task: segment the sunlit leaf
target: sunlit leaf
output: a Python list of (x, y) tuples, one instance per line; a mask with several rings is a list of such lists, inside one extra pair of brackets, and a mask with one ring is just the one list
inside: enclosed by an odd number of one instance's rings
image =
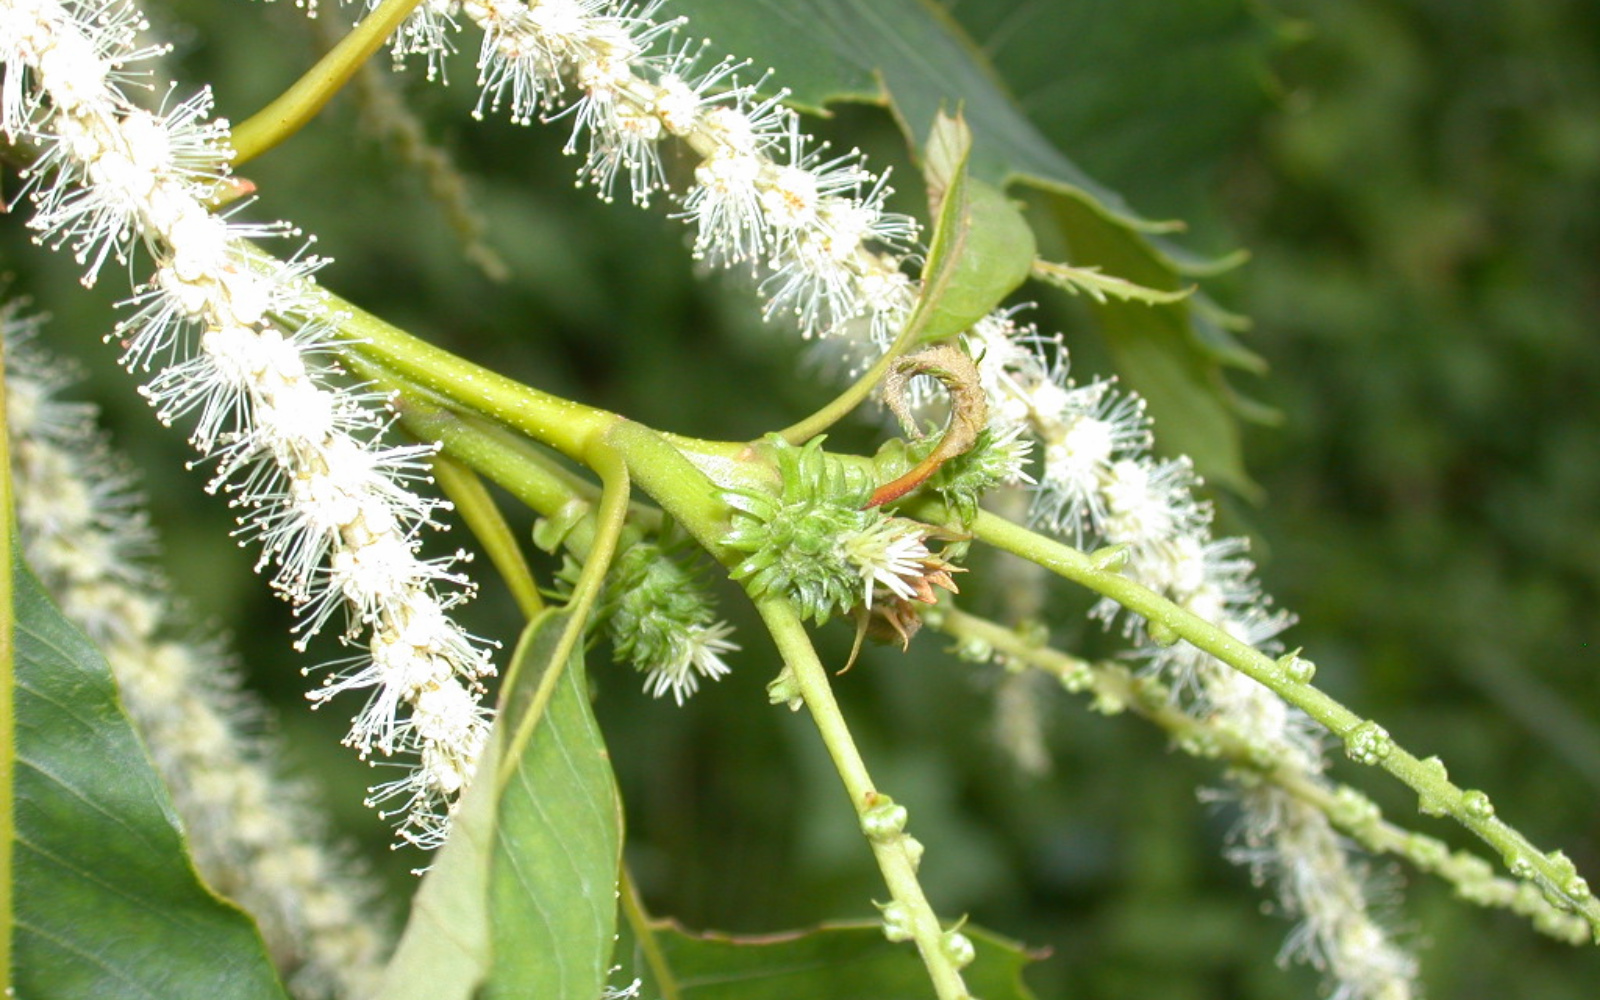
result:
[(476, 781), (464, 797), (449, 840), (419, 890), (410, 921), (379, 993), (388, 1000), (451, 1000), (470, 997), (538, 997), (593, 1000), (604, 985), (614, 939), (621, 833), (620, 805), (602, 739), (589, 706), (581, 653), (575, 649), (552, 685), (553, 656), (570, 616), (550, 610), (531, 623), (519, 644), (501, 696), (500, 721), (478, 772), (490, 781)]
[(193, 870), (170, 798), (121, 708), (110, 672), (98, 651), (57, 611), (33, 576), (18, 564), (13, 576), (16, 683), (16, 713), (13, 984), (18, 997), (108, 997), (165, 1000), (282, 1000), (286, 997), (253, 924), (244, 913), (210, 893)]

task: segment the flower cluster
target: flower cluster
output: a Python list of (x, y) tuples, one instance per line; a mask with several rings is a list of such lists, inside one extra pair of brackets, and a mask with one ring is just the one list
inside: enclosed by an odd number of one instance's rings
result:
[[(31, 188), (42, 240), (71, 247), (92, 275), (142, 242), (159, 270), (135, 297), (136, 315), (120, 327), (130, 366), (176, 358), (196, 331), (200, 352), (157, 376), (148, 390), (165, 420), (197, 413), (196, 443), (219, 462), (217, 483), (230, 482), (283, 592), (301, 608), (310, 633), (343, 609), (347, 641), (363, 636), (372, 656), (332, 680), (317, 697), (357, 687), (374, 691), (349, 740), (363, 751), (419, 753), (423, 767), (379, 792), (402, 800), (410, 838), (433, 843), (443, 832), (440, 809), (463, 785), (487, 727), (473, 694), (488, 657), (444, 615), (461, 594), (449, 562), (422, 560), (416, 539), (436, 507), (409, 494), (423, 451), (368, 447), (382, 422), (356, 398), (327, 391), (316, 357), (332, 323), (305, 288), (314, 260), (273, 269), (238, 240), (286, 231), (227, 223), (205, 212), (205, 201), (226, 179), (223, 129), (208, 123), (205, 94), (160, 116), (136, 110), (121, 93), (131, 65), (153, 53), (134, 44), (138, 15), (121, 0), (0, 0), (4, 131), (41, 149)], [(659, 144), (673, 136), (696, 158), (691, 187), (675, 196), (699, 257), (719, 267), (748, 266), (757, 274), (767, 316), (793, 315), (806, 337), (856, 333), (879, 347), (902, 325), (914, 300), (915, 223), (885, 208), (889, 189), (855, 151), (834, 157), (804, 134), (795, 115), (740, 75), (746, 66), (680, 42), (680, 21), (657, 21), (661, 0), (437, 0), (406, 30), (398, 51), (441, 54), (458, 11), (481, 27), (479, 114), (504, 107), (517, 122), (561, 118), (571, 122), (570, 152), (584, 152), (579, 179), (610, 199), (621, 184), (642, 205), (667, 188)], [(1073, 383), (1064, 348), (997, 312), (964, 334), (989, 400), (991, 440), (1034, 443), (1033, 521), (1082, 545), (1119, 545), (1130, 576), (1253, 645), (1268, 646), (1291, 619), (1262, 595), (1241, 541), (1211, 538), (1211, 508), (1193, 496), (1199, 482), (1188, 461), (1155, 459), (1143, 403), (1107, 382)], [(744, 556), (733, 572), (754, 594), (784, 593), (815, 621), (866, 604), (931, 599), (931, 585), (949, 585), (949, 566), (929, 548), (925, 527), (863, 506), (871, 484), (823, 455), (819, 440), (801, 448), (773, 444), (782, 480), (776, 491), (732, 491), (733, 528), (723, 543)], [(1249, 811), (1241, 838), (1260, 871), (1278, 874), (1284, 906), (1307, 921), (1296, 939), (1348, 997), (1408, 996), (1411, 966), (1366, 914), (1361, 879), (1324, 821), (1269, 789), (1242, 798)], [(1162, 644), (1143, 622), (1103, 603), (1096, 616), (1121, 627), (1194, 712), (1226, 720), (1317, 778), (1322, 751), (1306, 723), (1266, 690), (1183, 644)], [(696, 654), (661, 650), (679, 669), (653, 674), (658, 692), (695, 680)], [(725, 640), (705, 618), (699, 649), (714, 658)]]
[[(914, 284), (902, 269), (918, 238), (915, 220), (887, 210), (888, 180), (867, 170), (858, 151), (834, 156), (802, 132), (796, 115), (780, 105), (784, 93), (759, 97), (764, 79), (740, 81), (746, 63), (708, 58), (705, 45), (686, 44), (678, 33), (684, 19), (656, 21), (662, 0), (462, 0), (458, 9), (484, 31), (478, 59), (481, 94), (476, 114), (505, 109), (515, 122), (560, 118), (572, 122), (567, 151), (584, 153), (579, 179), (610, 200), (624, 177), (631, 200), (644, 205), (668, 186), (659, 146), (672, 136), (697, 159), (690, 188), (677, 194), (680, 215), (695, 228), (694, 253), (716, 267), (747, 265), (760, 274), (766, 316), (792, 315), (806, 336), (835, 334), (858, 322), (879, 345), (899, 327), (914, 300)], [(424, 3), (435, 24), (443, 15)]]
[(243, 534), (262, 543), (262, 565), (275, 564), (274, 586), (301, 614), (302, 642), (342, 611), (342, 639), (362, 650), (311, 696), (321, 702), (344, 690), (369, 692), (346, 740), (365, 756), (416, 758), (417, 766), (374, 790), (375, 802), (392, 803), (404, 839), (430, 847), (443, 840), (450, 806), (469, 778), (488, 731), (487, 711), (479, 703), (480, 679), (493, 671), (485, 649), (450, 620), (448, 610), (466, 594), (450, 559), (424, 559), (419, 538), (440, 505), (411, 492), (431, 449), (377, 444), (387, 422), (376, 396), (341, 389), (327, 356), (337, 317), (328, 315), (309, 280), (318, 260), (272, 261), (245, 241), (294, 232), (285, 225), (253, 226), (212, 215), (206, 204), (229, 184), (226, 123), (209, 121), (210, 97), (205, 91), (158, 114), (137, 107), (125, 91), (147, 73), (138, 67), (163, 51), (137, 42), (144, 19), (127, 0), (0, 0), (0, 54), (4, 67), (0, 128), (8, 139), (38, 151), (26, 181), (39, 242), (70, 247), (91, 283), (107, 260), (127, 261), (142, 246), (156, 268), (130, 299), (134, 311), (115, 330), (128, 368), (156, 373), (144, 390), (164, 422), (194, 415), (193, 444), (217, 464), (211, 489), (228, 488), (242, 511)]
[(120, 698), (172, 795), (198, 869), (211, 887), (251, 911), (276, 962), (300, 997), (364, 995), (375, 983), (383, 937), (365, 918), (376, 889), (350, 873), (350, 866), (316, 839), (320, 824), (299, 789), (273, 773), (263, 738), (244, 735), (259, 709), (238, 686), (229, 657), (217, 640), (191, 639), (176, 620), (167, 586), (146, 560), (154, 541), (124, 468), (96, 430), (94, 408), (57, 398), (69, 377), (32, 344), (36, 321), (18, 318), (15, 302), (0, 308), (5, 340), (6, 424), (10, 435), (17, 528), (27, 560), (64, 613), (102, 650), (118, 684)]
[[(722, 656), (741, 647), (729, 640), (733, 628), (717, 618), (709, 595), (677, 546), (640, 542), (629, 547), (614, 559), (594, 618), (602, 624), (617, 656), (646, 674), (645, 690), (658, 698), (670, 691), (679, 706), (697, 691), (700, 678), (715, 680), (730, 672)], [(575, 584), (579, 568), (569, 561), (563, 576)]]
[[(1187, 459), (1160, 459), (1151, 454), (1152, 437), (1142, 399), (1121, 393), (1108, 381), (1074, 384), (1065, 346), (1016, 324), (1010, 314), (993, 314), (964, 335), (988, 393), (994, 429), (1027, 435), (1038, 443), (1040, 458), (1032, 491), (1031, 520), (1083, 546), (1119, 546), (1125, 557), (1125, 574), (1253, 647), (1275, 650), (1275, 637), (1293, 621), (1260, 590), (1244, 539), (1211, 537), (1212, 509), (1193, 495), (1200, 482)], [(1396, 946), (1367, 912), (1364, 868), (1353, 860), (1325, 815), (1270, 784), (1241, 789), (1235, 797), (1244, 809), (1232, 857), (1250, 866), (1259, 879), (1275, 878), (1283, 911), (1302, 920), (1284, 954), (1304, 958), (1328, 974), (1336, 995), (1356, 1000), (1393, 1000), (1411, 995), (1416, 961)], [(1184, 642), (1166, 642), (1111, 600), (1101, 600), (1091, 613), (1109, 627), (1118, 622), (1150, 670), (1165, 675), (1189, 712), (1233, 727), (1311, 781), (1323, 781), (1324, 762), (1318, 727), (1263, 686)]]
[[(886, 189), (855, 153), (832, 159), (803, 139), (793, 116), (733, 80), (739, 65), (723, 61), (697, 73), (698, 49), (656, 45), (673, 34), (652, 19), (660, 3), (637, 6), (597, 0), (466, 0), (464, 11), (486, 30), (479, 62), (487, 107), (507, 104), (515, 120), (564, 115), (573, 119), (572, 151), (587, 137), (587, 157), (580, 175), (609, 197), (624, 172), (634, 200), (643, 204), (664, 185), (657, 141), (675, 135), (699, 157), (692, 188), (680, 197), (681, 214), (696, 227), (695, 252), (715, 265), (762, 264), (766, 316), (793, 313), (806, 336), (866, 330), (868, 343), (882, 346), (906, 318), (916, 285), (902, 273), (916, 234), (910, 222), (883, 210)], [(1155, 459), (1143, 402), (1105, 382), (1072, 383), (1064, 349), (997, 312), (964, 335), (989, 397), (991, 440), (1035, 443), (1038, 460), (1031, 519), (1077, 543), (1123, 545), (1130, 575), (1254, 645), (1266, 644), (1291, 621), (1259, 592), (1242, 541), (1210, 538), (1211, 509), (1192, 495), (1198, 479), (1186, 459)], [(936, 571), (920, 531), (859, 510), (859, 485), (809, 449), (778, 455), (784, 474), (779, 495), (738, 492), (727, 497), (738, 513), (727, 545), (747, 555), (733, 571), (755, 593), (783, 591), (817, 621), (857, 604), (853, 590), (865, 580), (864, 604), (880, 589), (900, 601)], [(1285, 823), (1285, 811), (1307, 807), (1275, 800), (1261, 809), (1249, 834), (1280, 849), (1287, 910), (1304, 915), (1312, 955), (1351, 996), (1372, 997), (1408, 987), (1410, 967), (1365, 914), (1360, 883), (1329, 828), (1308, 814)], [(1304, 721), (1268, 692), (1187, 646), (1154, 644), (1139, 620), (1124, 616), (1123, 627), (1156, 669), (1170, 673), (1198, 713), (1227, 715), (1318, 774), (1322, 752)], [(1112, 604), (1095, 612), (1108, 623), (1120, 616)], [(1327, 898), (1347, 904), (1333, 920)], [(1307, 830), (1321, 830), (1324, 839), (1313, 848)], [(582, 95), (567, 105), (569, 84)]]
[(798, 448), (775, 436), (770, 439), (780, 479), (778, 491), (734, 490), (723, 496), (733, 510), (732, 530), (721, 541), (726, 547), (745, 555), (730, 573), (754, 595), (781, 594), (793, 599), (802, 617), (819, 622), (862, 606), (871, 611), (875, 598), (897, 603), (934, 601), (933, 585), (955, 590), (950, 578), (951, 566), (928, 547), (928, 528), (916, 522), (892, 516), (875, 507), (863, 509), (873, 489), (865, 471), (846, 465), (822, 451), (822, 436)]

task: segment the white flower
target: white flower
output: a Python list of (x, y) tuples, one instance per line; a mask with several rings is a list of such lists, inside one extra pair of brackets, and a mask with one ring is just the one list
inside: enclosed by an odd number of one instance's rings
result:
[(868, 610), (872, 607), (875, 590), (880, 586), (900, 600), (917, 600), (927, 593), (930, 561), (936, 559), (927, 547), (925, 529), (915, 522), (899, 518), (883, 518), (872, 523), (862, 530), (842, 539), (840, 544), (847, 559), (858, 569), (863, 582), (863, 603)]
[(1127, 535), (1147, 527), (1137, 519), (1150, 516), (1135, 508), (1150, 497), (1132, 498), (1125, 481), (1134, 473), (1118, 466), (1148, 449), (1150, 437), (1143, 399), (1114, 392), (1109, 382), (1094, 382), (1081, 388), (1051, 380), (1038, 383), (1030, 399), (1032, 423), (1042, 446), (1042, 464), (1030, 517), (1082, 545), (1085, 538), (1103, 536), (1112, 541), (1133, 542)]
[(70, 379), (30, 344), (33, 322), (14, 320), (14, 305), (0, 306), (0, 326), (5, 327), (6, 403), (19, 534), (29, 563), (63, 610), (104, 653), (118, 684), (119, 696), (170, 792), (198, 869), (213, 888), (250, 910), (277, 964), (299, 996), (364, 995), (377, 975), (383, 936), (364, 917), (375, 888), (356, 877), (344, 860), (319, 842), (320, 826), (301, 789), (272, 773), (254, 702), (240, 690), (232, 656), (216, 639), (194, 638), (174, 616), (166, 583), (147, 561), (155, 546), (131, 478), (97, 431), (93, 407), (61, 401), (56, 395)]
[(493, 671), (485, 650), (439, 612), (463, 599), (465, 579), (451, 568), (460, 558), (424, 559), (419, 534), (439, 504), (416, 497), (409, 488), (428, 449), (384, 449), (373, 442), (387, 423), (371, 394), (349, 393), (328, 379), (333, 317), (324, 315), (309, 277), (322, 262), (308, 257), (272, 262), (243, 241), (296, 232), (287, 226), (240, 224), (210, 215), (204, 202), (227, 178), (226, 124), (206, 122), (211, 98), (205, 92), (159, 116), (137, 109), (121, 90), (132, 64), (161, 50), (135, 46), (134, 31), (143, 21), (125, 0), (66, 6), (50, 0), (0, 0), (0, 53), (5, 53), (6, 128), (21, 131), (43, 151), (28, 181), (41, 241), (72, 247), (91, 281), (107, 259), (125, 261), (136, 244), (147, 248), (157, 272), (130, 300), (135, 313), (116, 327), (124, 364), (136, 370), (159, 369), (145, 390), (164, 422), (196, 414), (192, 442), (217, 465), (211, 488), (232, 490), (246, 536), (263, 542), (261, 564), (277, 563), (274, 586), (298, 608), (300, 646), (341, 608), (346, 641), (370, 632), (372, 659), (347, 662), (313, 698), (321, 702), (338, 690), (369, 689), (369, 700), (347, 739), (362, 753), (401, 754), (421, 761), (418, 770), (376, 793), (405, 800), (402, 837), (431, 847), (443, 838), (448, 812), (486, 738), (489, 714), (478, 702), (479, 678)]
[(1188, 458), (1159, 460), (1124, 458), (1112, 463), (1106, 473), (1103, 489), (1106, 512), (1102, 532), (1106, 541), (1113, 544), (1127, 544), (1133, 547), (1135, 561), (1153, 546), (1210, 522), (1210, 507), (1194, 499), (1190, 488), (1199, 482)]
[(732, 634), (733, 628), (724, 622), (692, 625), (674, 640), (672, 657), (668, 661), (652, 663), (646, 673), (644, 690), (658, 699), (670, 691), (679, 707), (697, 691), (700, 677), (715, 680), (730, 673), (730, 668), (722, 658), (723, 654), (741, 649), (739, 645), (726, 639)]
[[(918, 232), (913, 219), (884, 209), (887, 180), (866, 170), (857, 151), (824, 161), (825, 145), (814, 145), (780, 103), (783, 93), (756, 102), (755, 87), (739, 84), (735, 73), (746, 64), (724, 59), (698, 75), (692, 68), (705, 49), (657, 45), (684, 21), (654, 22), (658, 1), (636, 6), (592, 0), (535, 0), (526, 6), (495, 0), (467, 0), (462, 9), (485, 30), (479, 61), (481, 92), (477, 113), (507, 106), (514, 121), (528, 123), (536, 115), (573, 117), (573, 132), (566, 149), (575, 153), (584, 135), (589, 143), (579, 177), (609, 199), (624, 172), (633, 201), (643, 204), (666, 185), (657, 144), (671, 134), (699, 156), (694, 185), (680, 196), (682, 217), (696, 224), (695, 254), (717, 266), (763, 263), (768, 274), (761, 284), (766, 316), (793, 315), (806, 336), (838, 334), (865, 315), (867, 337), (881, 346), (898, 326), (915, 296), (900, 272)], [(581, 93), (574, 103), (565, 105), (568, 86)]]

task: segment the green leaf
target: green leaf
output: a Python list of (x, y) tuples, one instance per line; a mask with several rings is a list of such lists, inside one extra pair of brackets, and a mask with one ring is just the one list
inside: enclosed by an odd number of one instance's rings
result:
[(992, 311), (1029, 276), (1035, 251), (1034, 234), (1021, 214), (998, 189), (968, 176), (971, 134), (963, 118), (938, 115), (927, 142), (925, 171), (931, 207), (936, 221), (924, 274), (923, 300), (917, 310), (932, 309), (920, 337), (923, 342), (938, 341), (959, 334)]
[[(651, 924), (653, 940), (682, 1000), (931, 1000), (934, 991), (912, 945), (887, 942), (880, 923), (832, 924), (808, 931), (762, 936), (735, 937), (717, 934), (691, 934), (667, 920)], [(971, 994), (989, 1000), (1033, 1000), (1022, 978), (1023, 968), (1038, 958), (1017, 944), (968, 925), (961, 929), (975, 944), (977, 959), (962, 972)], [(631, 931), (625, 928), (616, 951), (622, 967), (621, 980), (641, 979), (643, 997), (666, 995)]]
[(1192, 294), (1193, 288), (1172, 292), (1159, 291), (1142, 286), (1129, 281), (1102, 273), (1099, 267), (1079, 267), (1040, 260), (1034, 264), (1033, 273), (1040, 279), (1063, 289), (1074, 295), (1084, 294), (1099, 304), (1105, 304), (1111, 299), (1127, 302), (1141, 302), (1148, 305), (1159, 305), (1177, 302)]
[[(1189, 455), (1202, 475), (1250, 497), (1259, 491), (1244, 469), (1233, 392), (1224, 380), (1220, 363), (1226, 358), (1208, 335), (1222, 332), (1193, 299), (1163, 305), (1113, 300), (1094, 306), (1117, 368), (1126, 381), (1149, 401), (1159, 447), (1164, 453)], [(1112, 225), (1072, 199), (1055, 198), (1048, 204), (1068, 239), (1075, 259), (1096, 261), (1095, 266), (1146, 287), (1176, 292), (1178, 275), (1147, 255), (1147, 242), (1137, 233)]]
[(981, 41), (984, 57), (998, 69), (1038, 130), (1093, 177), (1114, 181), (1118, 192), (1147, 214), (1184, 219), (1206, 247), (1227, 246), (1226, 223), (1217, 218), (1219, 175), (1255, 136), (1263, 117), (1279, 99), (1272, 58), (1302, 32), (1272, 5), (1252, 0), (1117, 0), (1116, 4), (1095, 0), (988, 0), (951, 5), (951, 12), (972, 38)]
[(171, 801), (120, 705), (110, 672), (97, 650), (60, 615), (32, 575), (17, 562), (13, 576), (16, 682), (16, 730), (13, 983), (17, 996), (149, 998), (153, 1000), (282, 1000), (286, 997), (253, 924), (244, 913), (210, 893), (192, 869)]
[(620, 803), (605, 748), (589, 705), (580, 650), (576, 647), (562, 666), (554, 663), (558, 645), (571, 620), (566, 611), (550, 610), (533, 619), (520, 641), (502, 691), (499, 720), (473, 785), (463, 797), (450, 837), (418, 891), (410, 919), (379, 994), (387, 1000), (464, 1000), (471, 997), (595, 1000), (603, 988), (614, 942), (621, 843)]
[[(485, 996), (588, 1000), (597, 997), (605, 984), (615, 938), (622, 835), (621, 806), (610, 763), (590, 705), (579, 642), (571, 654), (545, 709), (537, 703), (547, 684), (533, 690), (534, 679), (519, 677), (512, 689), (507, 719), (521, 719), (525, 713), (515, 710), (525, 695), (532, 701), (526, 711), (539, 717), (538, 727), (504, 778), (490, 890), (495, 964)], [(525, 657), (512, 670), (523, 675), (538, 669), (542, 682), (569, 615), (552, 611), (535, 621)]]
[[(774, 84), (790, 88), (796, 105), (818, 109), (835, 102), (864, 102), (887, 106), (914, 147), (919, 149), (941, 107), (959, 107), (973, 132), (967, 167), (973, 179), (1001, 190), (1016, 184), (1035, 190), (1046, 210), (1033, 220), (1042, 241), (1047, 234), (1065, 243), (1071, 264), (1161, 292), (1180, 291), (1186, 277), (1209, 269), (1153, 241), (1151, 234), (1181, 227), (1151, 222), (1134, 212), (1118, 194), (1096, 182), (1050, 142), (1023, 114), (976, 47), (933, 0), (680, 0), (695, 32), (714, 39), (718, 46), (776, 70)], [(1243, 467), (1236, 414), (1260, 412), (1239, 401), (1223, 379), (1224, 365), (1259, 369), (1260, 360), (1198, 318), (1196, 298), (1131, 307), (1116, 301), (1093, 305), (1123, 378), (1148, 399), (1163, 449), (1190, 454), (1205, 477), (1248, 493), (1254, 489)], [(1088, 14), (1101, 6), (1080, 0), (1061, 5)], [(1080, 53), (1054, 53), (1064, 63)], [(973, 204), (974, 213), (992, 210)]]

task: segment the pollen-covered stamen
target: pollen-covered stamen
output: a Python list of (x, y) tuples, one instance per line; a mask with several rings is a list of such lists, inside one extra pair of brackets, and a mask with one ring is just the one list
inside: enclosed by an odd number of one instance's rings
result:
[(1115, 515), (1108, 505), (1113, 494), (1126, 500), (1118, 510), (1120, 516), (1138, 516), (1130, 512), (1126, 486), (1118, 483), (1117, 463), (1142, 454), (1149, 448), (1150, 437), (1143, 399), (1115, 392), (1109, 382), (1094, 382), (1082, 387), (1054, 379), (1038, 384), (1030, 395), (1030, 422), (1043, 446), (1041, 469), (1030, 517), (1082, 545), (1085, 537), (1103, 536), (1114, 542), (1128, 542), (1142, 527), (1123, 526), (1119, 534), (1107, 521)]
[[(537, 115), (571, 115), (575, 126), (567, 150), (577, 152), (581, 135), (589, 141), (579, 178), (609, 200), (624, 172), (633, 201), (643, 204), (666, 185), (658, 145), (668, 134), (679, 138), (700, 157), (693, 186), (681, 196), (682, 216), (696, 224), (695, 254), (718, 267), (747, 263), (770, 272), (760, 291), (768, 299), (765, 316), (793, 315), (806, 336), (836, 334), (863, 317), (866, 338), (881, 345), (901, 322), (915, 296), (900, 270), (916, 239), (917, 225), (908, 217), (882, 209), (889, 187), (863, 167), (857, 152), (828, 161), (780, 104), (783, 92), (758, 102), (753, 95), (762, 85), (741, 85), (735, 75), (746, 64), (727, 58), (701, 74), (692, 69), (705, 50), (669, 42), (664, 52), (655, 51), (658, 40), (671, 37), (683, 19), (656, 24), (652, 19), (660, 5), (539, 0), (511, 9), (493, 0), (469, 0), (462, 9), (484, 27), (478, 112), (508, 104), (513, 120), (526, 123)], [(564, 87), (578, 89), (579, 98), (562, 112)]]
[(932, 555), (926, 544), (926, 537), (920, 525), (899, 519), (883, 519), (842, 541), (846, 556), (858, 569), (864, 584), (862, 602), (868, 608), (872, 608), (874, 591), (881, 586), (895, 596), (908, 600), (915, 598), (921, 593), (918, 583), (925, 574), (925, 563)]
[(342, 609), (344, 639), (413, 634), (419, 621), (433, 621), (424, 639), (407, 639), (413, 659), (389, 655), (394, 644), (370, 644), (374, 659), (352, 662), (330, 679), (323, 692), (368, 688), (370, 700), (351, 733), (352, 744), (417, 759), (424, 769), (403, 783), (408, 811), (401, 836), (431, 845), (442, 837), (451, 803), (470, 772), (488, 725), (474, 679), (493, 671), (480, 644), (437, 613), (462, 599), (467, 581), (454, 568), (462, 557), (423, 558), (418, 534), (437, 504), (416, 498), (407, 484), (423, 452), (374, 446), (386, 423), (374, 394), (347, 391), (326, 362), (333, 319), (324, 315), (309, 278), (322, 261), (300, 254), (285, 262), (269, 260), (243, 241), (296, 233), (285, 225), (252, 225), (211, 215), (205, 201), (228, 182), (226, 124), (205, 121), (211, 102), (204, 92), (159, 116), (135, 108), (120, 89), (132, 74), (126, 67), (156, 50), (135, 46), (136, 10), (123, 0), (64, 5), (52, 0), (0, 0), (0, 54), (5, 55), (6, 123), (42, 149), (28, 182), (41, 241), (71, 248), (91, 280), (107, 260), (125, 261), (140, 246), (155, 260), (156, 272), (128, 301), (135, 313), (116, 327), (125, 365), (137, 370), (159, 369), (145, 390), (164, 422), (195, 415), (193, 442), (216, 466), (211, 488), (228, 490), (241, 514), (241, 534), (262, 541), (262, 568), (277, 564), (273, 585), (297, 607), (301, 643)]
[(698, 690), (700, 679), (718, 680), (732, 671), (722, 657), (726, 653), (739, 650), (739, 645), (726, 639), (732, 632), (732, 627), (722, 622), (692, 625), (673, 643), (673, 654), (647, 669), (644, 690), (657, 699), (670, 692), (679, 707)]

